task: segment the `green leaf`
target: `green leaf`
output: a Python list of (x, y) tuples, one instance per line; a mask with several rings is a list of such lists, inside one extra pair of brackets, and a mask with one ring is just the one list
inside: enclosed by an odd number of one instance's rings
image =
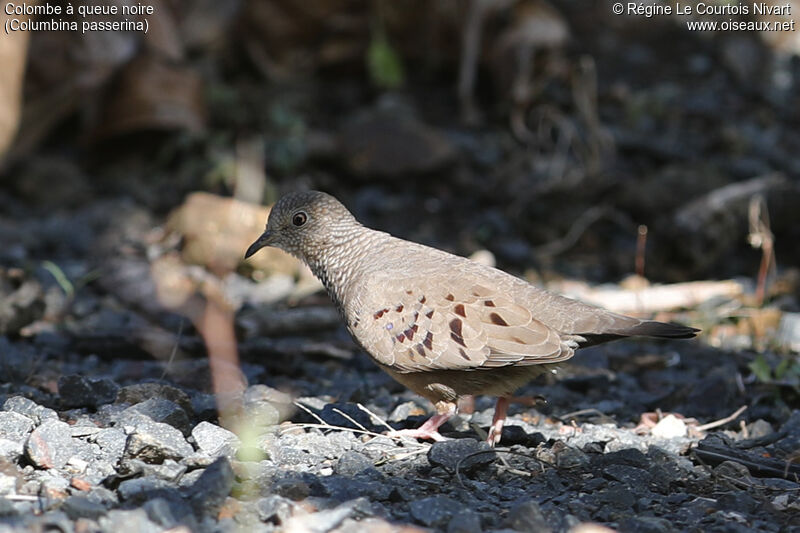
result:
[(753, 373), (760, 382), (768, 382), (772, 381), (772, 371), (769, 365), (763, 355), (759, 355), (747, 366)]
[(386, 89), (394, 89), (403, 85), (405, 76), (403, 66), (399, 56), (392, 47), (387, 38), (384, 31), (378, 30), (373, 32), (367, 55), (367, 63), (369, 75), (371, 80), (376, 86)]

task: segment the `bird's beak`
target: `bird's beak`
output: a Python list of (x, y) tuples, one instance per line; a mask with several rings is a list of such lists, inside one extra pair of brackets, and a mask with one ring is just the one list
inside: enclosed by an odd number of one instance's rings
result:
[(262, 248), (268, 246), (272, 243), (275, 233), (267, 229), (257, 240), (250, 245), (245, 254), (245, 259), (249, 258)]

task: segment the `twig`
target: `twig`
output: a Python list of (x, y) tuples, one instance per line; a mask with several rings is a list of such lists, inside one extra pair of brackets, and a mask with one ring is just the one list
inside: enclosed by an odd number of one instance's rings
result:
[(372, 412), (367, 408), (360, 403), (356, 403), (357, 407), (372, 417), (376, 421), (391, 431), (395, 431), (395, 428), (392, 427), (385, 421), (377, 415)]
[(183, 330), (184, 329), (185, 317), (181, 316), (181, 318), (177, 334), (176, 339), (173, 345), (173, 348), (161, 374), (160, 379), (163, 380), (167, 374), (168, 371), (177, 353), (178, 347), (182, 338)]
[(352, 423), (358, 428), (364, 431), (368, 431), (364, 426), (348, 415), (339, 409), (337, 408), (333, 408), (332, 411), (339, 414)]
[(312, 411), (307, 407), (297, 401), (293, 401), (292, 403), (299, 408), (317, 420), (322, 424), (326, 424), (326, 421), (320, 417), (315, 413)]
[(734, 420), (742, 413), (747, 409), (747, 405), (742, 406), (729, 416), (694, 428), (697, 431), (704, 431), (718, 427), (723, 425)]

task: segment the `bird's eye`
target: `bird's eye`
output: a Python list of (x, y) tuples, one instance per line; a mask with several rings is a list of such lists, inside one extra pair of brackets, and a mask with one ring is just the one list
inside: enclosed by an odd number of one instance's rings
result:
[(300, 211), (293, 215), (292, 220), (293, 225), (298, 227), (304, 225), (307, 221), (308, 218), (305, 212)]

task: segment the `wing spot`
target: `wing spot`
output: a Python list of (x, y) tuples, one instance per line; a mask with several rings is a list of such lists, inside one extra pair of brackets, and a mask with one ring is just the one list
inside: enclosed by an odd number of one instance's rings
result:
[(488, 299), (484, 301), (484, 305), (488, 307), (495, 307), (495, 305), (493, 301), (489, 299)]
[(450, 321), (449, 325), (451, 330), (451, 339), (462, 346), (466, 347), (464, 340), (462, 336), (462, 321), (456, 318)]
[(432, 350), (432, 346), (433, 336), (432, 332), (428, 331), (426, 337), (423, 342), (424, 346), (429, 350)]
[(414, 335), (418, 330), (418, 325), (415, 324), (403, 332), (405, 335), (409, 340), (413, 340)]
[(508, 326), (508, 323), (498, 314), (493, 312), (489, 316), (489, 317), (494, 324), (501, 326)]
[(413, 293), (413, 291), (409, 290), (404, 291), (407, 293), (405, 294), (412, 295)]
[(426, 302), (426, 297), (423, 295), (419, 300), (420, 303), (423, 304)]
[(422, 344), (417, 344), (416, 347), (416, 349), (418, 352), (422, 357), (426, 357), (426, 354), (425, 349)]
[(405, 338), (405, 335), (402, 333), (396, 336), (397, 341), (402, 342), (400, 343), (404, 342)]
[(398, 305), (395, 309), (396, 312), (402, 312), (404, 308), (405, 307), (401, 304), (402, 305)]
[(470, 361), (471, 360), (464, 350), (463, 348), (459, 348), (459, 355), (466, 360)]
[(457, 304), (454, 308), (454, 312), (459, 315), (463, 317), (467, 317), (466, 316), (465, 308), (463, 304)]
[(450, 293), (444, 298), (449, 301), (454, 301), (454, 295), (451, 293)]
[(384, 309), (377, 311), (374, 315), (374, 319), (380, 319), (385, 313), (389, 311), (388, 309), (384, 308)]
[(434, 313), (434, 311), (432, 308), (430, 311), (426, 313), (426, 317), (429, 319), (431, 319)]

